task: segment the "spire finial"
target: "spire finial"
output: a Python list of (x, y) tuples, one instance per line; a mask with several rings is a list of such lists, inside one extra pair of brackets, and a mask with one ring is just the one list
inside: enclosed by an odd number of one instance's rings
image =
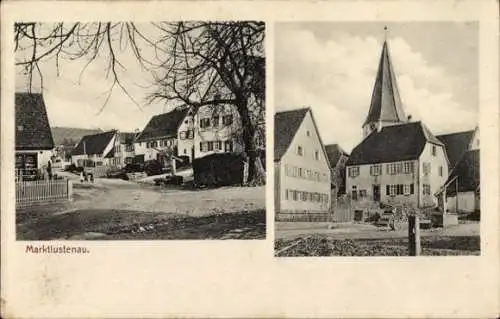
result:
[(387, 25), (385, 25), (384, 28), (384, 41), (387, 41), (388, 29)]

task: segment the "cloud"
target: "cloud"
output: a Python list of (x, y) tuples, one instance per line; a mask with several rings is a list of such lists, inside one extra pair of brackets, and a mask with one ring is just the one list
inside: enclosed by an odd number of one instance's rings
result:
[[(341, 34), (333, 38), (323, 39), (317, 38), (312, 31), (288, 25), (277, 27), (275, 49), (275, 92), (276, 110), (306, 106), (311, 106), (325, 143), (338, 143), (349, 151), (362, 139), (362, 125), (368, 112), (374, 82), (382, 45), (380, 41), (370, 36), (363, 37)], [(411, 114), (414, 119), (421, 120), (435, 133), (469, 129), (475, 125), (477, 118), (476, 111), (460, 104), (454, 93), (463, 86), (463, 81), (440, 65), (431, 64), (416, 48), (412, 48), (402, 37), (396, 37), (389, 41), (390, 51), (406, 113)]]

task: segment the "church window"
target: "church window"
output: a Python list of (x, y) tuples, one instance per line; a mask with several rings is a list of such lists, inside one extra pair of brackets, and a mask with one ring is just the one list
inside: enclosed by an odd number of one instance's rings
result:
[(314, 156), (315, 156), (315, 160), (319, 160), (319, 152), (320, 151), (316, 150)]
[(348, 169), (348, 173), (349, 177), (355, 177), (359, 176), (359, 167), (349, 167)]
[(443, 166), (439, 166), (439, 176), (441, 176), (442, 178), (443, 174)]
[(432, 145), (432, 156), (436, 156), (436, 146), (434, 145)]

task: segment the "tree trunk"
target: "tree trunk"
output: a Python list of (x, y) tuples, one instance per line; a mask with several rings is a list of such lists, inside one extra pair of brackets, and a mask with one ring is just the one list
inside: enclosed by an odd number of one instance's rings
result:
[(242, 126), (243, 130), (242, 135), (245, 151), (248, 157), (248, 184), (251, 186), (257, 186), (265, 184), (265, 172), (262, 164), (260, 158), (260, 156), (257, 152), (255, 140), (255, 134), (256, 130), (250, 118), (248, 109), (247, 104), (248, 99), (242, 98), (238, 99), (237, 108), (242, 122)]

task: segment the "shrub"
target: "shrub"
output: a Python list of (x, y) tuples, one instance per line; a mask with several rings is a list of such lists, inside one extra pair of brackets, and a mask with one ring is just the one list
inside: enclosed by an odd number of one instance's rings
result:
[(198, 158), (193, 161), (194, 184), (198, 186), (225, 186), (243, 184), (244, 166), (245, 156), (240, 153), (222, 153), (220, 154), (213, 154)]

